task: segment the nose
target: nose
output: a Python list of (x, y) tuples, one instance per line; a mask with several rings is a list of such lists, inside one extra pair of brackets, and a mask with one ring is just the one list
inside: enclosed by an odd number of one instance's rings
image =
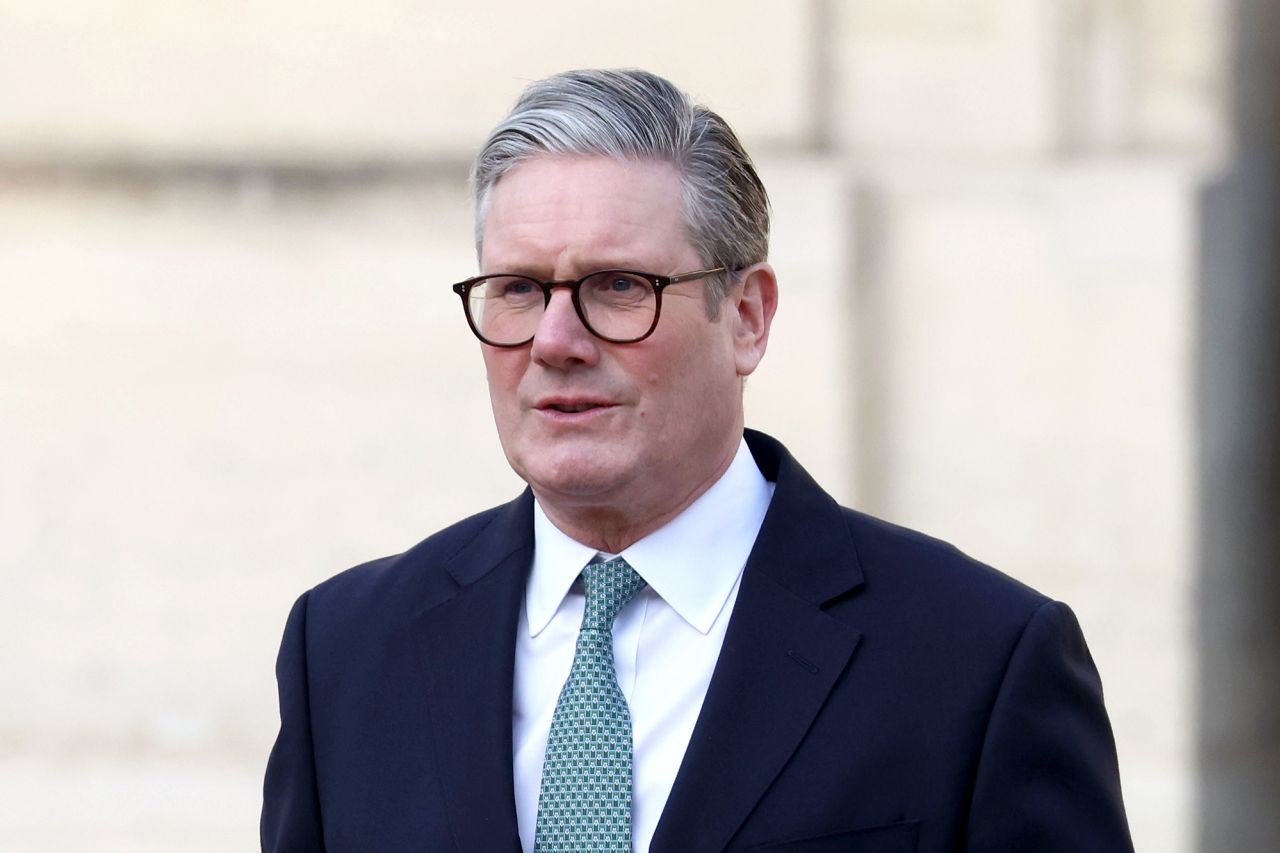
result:
[(575, 310), (570, 292), (566, 289), (556, 288), (545, 308), (531, 344), (531, 358), (541, 365), (563, 370), (576, 364), (595, 364), (599, 355), (599, 341), (587, 329)]

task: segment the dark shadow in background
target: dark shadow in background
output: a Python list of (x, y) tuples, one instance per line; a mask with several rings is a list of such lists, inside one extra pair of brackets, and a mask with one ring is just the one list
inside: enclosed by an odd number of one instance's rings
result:
[(1200, 650), (1198, 759), (1201, 787), (1199, 847), (1203, 852), (1280, 850), (1280, 0), (1236, 0), (1230, 61), (1235, 144), (1226, 172), (1203, 191), (1200, 209), (1201, 241), (1198, 418), (1200, 437), (1200, 580), (1196, 595)]

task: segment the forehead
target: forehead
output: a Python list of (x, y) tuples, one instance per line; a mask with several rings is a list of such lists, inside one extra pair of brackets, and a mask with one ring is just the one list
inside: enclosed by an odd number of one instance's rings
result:
[(540, 155), (522, 163), (504, 175), (491, 190), (485, 222), (482, 264), (488, 271), (510, 264), (544, 267), (555, 273), (592, 266), (644, 264), (655, 272), (654, 264), (677, 266), (686, 261), (691, 250), (685, 233), (680, 174), (671, 163), (653, 160), (622, 160), (599, 156)]

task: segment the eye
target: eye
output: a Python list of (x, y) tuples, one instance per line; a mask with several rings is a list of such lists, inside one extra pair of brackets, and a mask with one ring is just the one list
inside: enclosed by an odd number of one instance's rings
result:
[(642, 276), (620, 271), (603, 271), (588, 278), (584, 283), (583, 294), (584, 298), (612, 305), (630, 305), (647, 301), (653, 291), (652, 284)]
[(538, 289), (529, 279), (513, 278), (504, 280), (502, 287), (502, 292), (506, 295), (516, 296), (527, 295)]
[(475, 295), (479, 298), (490, 300), (499, 299), (509, 302), (522, 302), (535, 295), (540, 295), (540, 289), (537, 283), (531, 279), (520, 276), (510, 276), (501, 275), (488, 278), (483, 282), (483, 288)]

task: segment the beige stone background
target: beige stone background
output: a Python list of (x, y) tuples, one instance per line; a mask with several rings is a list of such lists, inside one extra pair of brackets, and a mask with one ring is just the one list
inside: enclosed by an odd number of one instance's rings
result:
[(729, 118), (756, 156), (775, 203), (774, 259), (784, 292), (769, 357), (748, 388), (748, 422), (776, 433), (843, 502), (944, 537), (1076, 608), (1105, 682), (1135, 840), (1140, 851), (1280, 850), (1280, 688), (1276, 610), (1276, 307), (1277, 2), (1210, 0), (651, 0), (645, 4), (298, 0), (0, 0), (0, 742), (0, 851), (238, 851), (255, 849), (262, 769), (277, 725), (272, 664), (287, 608), (300, 591), (357, 561), (401, 550), (440, 526), (515, 493), (491, 426), (478, 354), (447, 284), (474, 273), (465, 172), (469, 154), (527, 81), (572, 65), (640, 65), (668, 75)]

